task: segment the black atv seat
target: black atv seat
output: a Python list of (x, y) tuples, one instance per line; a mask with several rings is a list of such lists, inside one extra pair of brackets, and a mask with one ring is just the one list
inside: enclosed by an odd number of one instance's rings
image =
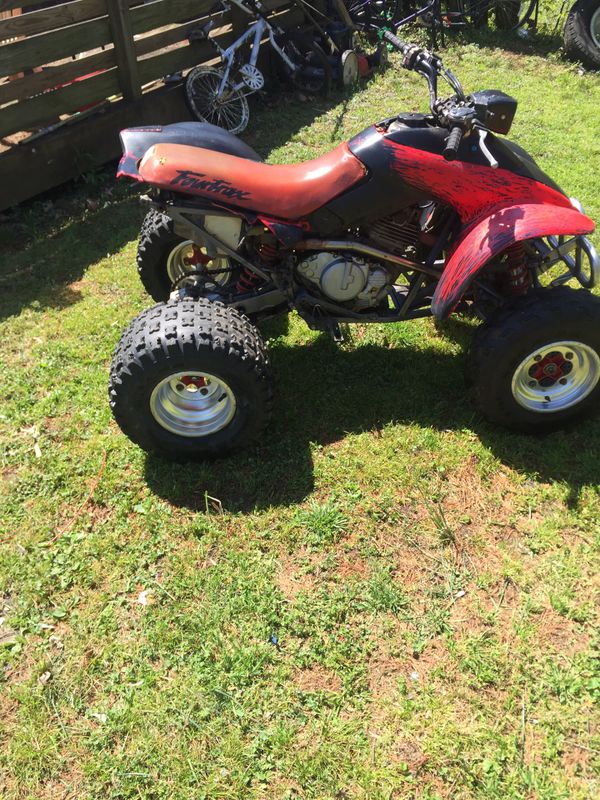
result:
[(161, 126), (148, 126), (124, 129), (120, 134), (123, 155), (119, 165), (118, 177), (126, 176), (140, 180), (137, 165), (149, 148), (156, 144), (180, 144), (212, 150), (237, 157), (259, 162), (264, 161), (255, 151), (240, 139), (226, 130), (212, 124), (190, 121)]

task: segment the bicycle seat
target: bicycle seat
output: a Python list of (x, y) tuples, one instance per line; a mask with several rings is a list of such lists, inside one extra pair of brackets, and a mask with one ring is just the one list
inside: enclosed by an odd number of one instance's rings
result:
[(329, 153), (314, 160), (292, 165), (272, 165), (244, 159), (237, 156), (185, 145), (160, 143), (153, 146), (146, 153), (138, 167), (139, 174), (145, 182), (172, 191), (211, 199), (283, 219), (296, 220), (316, 210), (361, 180), (366, 173), (366, 169), (344, 143)]
[(124, 129), (119, 133), (123, 154), (116, 177), (126, 176), (141, 180), (137, 171), (137, 164), (149, 148), (158, 143), (183, 145), (215, 151), (254, 161), (262, 161), (261, 157), (248, 145), (225, 129), (208, 123), (190, 121), (161, 126), (148, 126)]

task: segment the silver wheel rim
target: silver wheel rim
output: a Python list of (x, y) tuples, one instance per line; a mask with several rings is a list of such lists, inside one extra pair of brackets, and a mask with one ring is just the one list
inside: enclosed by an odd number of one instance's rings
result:
[(162, 380), (153, 390), (150, 400), (151, 413), (158, 424), (171, 433), (188, 438), (206, 437), (223, 429), (231, 422), (236, 410), (235, 396), (229, 386), (222, 380), (212, 375), (197, 371), (185, 371), (173, 374)]
[[(194, 255), (194, 247), (199, 247), (190, 240), (185, 240), (174, 247), (169, 254), (167, 261), (167, 274), (171, 285), (177, 284), (178, 286), (198, 284), (199, 276), (193, 274), (186, 278), (187, 273), (193, 272), (197, 268), (193, 265)], [(228, 258), (215, 258), (205, 268), (208, 277), (212, 271), (227, 269), (229, 265)], [(219, 285), (224, 285), (228, 278), (227, 272), (211, 276), (211, 281)], [(199, 248), (202, 253), (206, 252), (204, 248)]]
[(580, 342), (570, 341), (558, 341), (539, 348), (526, 357), (515, 370), (512, 381), (512, 394), (517, 403), (525, 409), (541, 413), (552, 413), (563, 411), (576, 405), (586, 398), (596, 387), (600, 378), (600, 357), (594, 349)]
[(590, 24), (590, 33), (593, 41), (596, 47), (600, 49), (600, 6), (592, 16)]

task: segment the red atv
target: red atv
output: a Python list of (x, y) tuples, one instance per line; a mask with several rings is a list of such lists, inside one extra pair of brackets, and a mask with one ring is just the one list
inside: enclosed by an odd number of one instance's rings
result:
[[(341, 323), (398, 322), (431, 315), (442, 321), (456, 308), (482, 318), (469, 353), (467, 375), (476, 405), (488, 419), (514, 429), (533, 431), (555, 427), (594, 409), (600, 393), (600, 299), (588, 291), (598, 279), (600, 263), (588, 238), (595, 225), (521, 147), (495, 134), (508, 134), (518, 102), (500, 91), (480, 91), (467, 96), (436, 54), (403, 42), (388, 31), (385, 37), (403, 53), (403, 65), (428, 79), (432, 114), (404, 113), (379, 122), (322, 157), (297, 165), (270, 166), (235, 136), (207, 124), (190, 123), (122, 131), (123, 156), (118, 174), (150, 185), (151, 210), (142, 229), (138, 260), (142, 281), (159, 304), (139, 315), (123, 334), (114, 356), (110, 380), (110, 404), (121, 429), (144, 449), (179, 459), (220, 455), (253, 441), (267, 425), (272, 405), (272, 383), (268, 355), (255, 323), (294, 308), (311, 328), (328, 331), (339, 339)], [(455, 91), (448, 99), (437, 98), (437, 80), (442, 75)], [(572, 279), (586, 289), (577, 291), (564, 285)]]

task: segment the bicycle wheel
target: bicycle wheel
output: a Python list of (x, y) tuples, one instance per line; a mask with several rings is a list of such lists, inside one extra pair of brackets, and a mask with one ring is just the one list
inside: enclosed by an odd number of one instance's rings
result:
[(234, 89), (228, 80), (224, 91), (219, 98), (219, 90), (223, 77), (223, 71), (210, 67), (199, 66), (195, 68), (188, 74), (185, 85), (186, 99), (191, 112), (199, 121), (206, 122), (216, 125), (236, 134), (244, 130), (249, 122), (249, 109), (247, 100), (244, 94), (239, 90)]

